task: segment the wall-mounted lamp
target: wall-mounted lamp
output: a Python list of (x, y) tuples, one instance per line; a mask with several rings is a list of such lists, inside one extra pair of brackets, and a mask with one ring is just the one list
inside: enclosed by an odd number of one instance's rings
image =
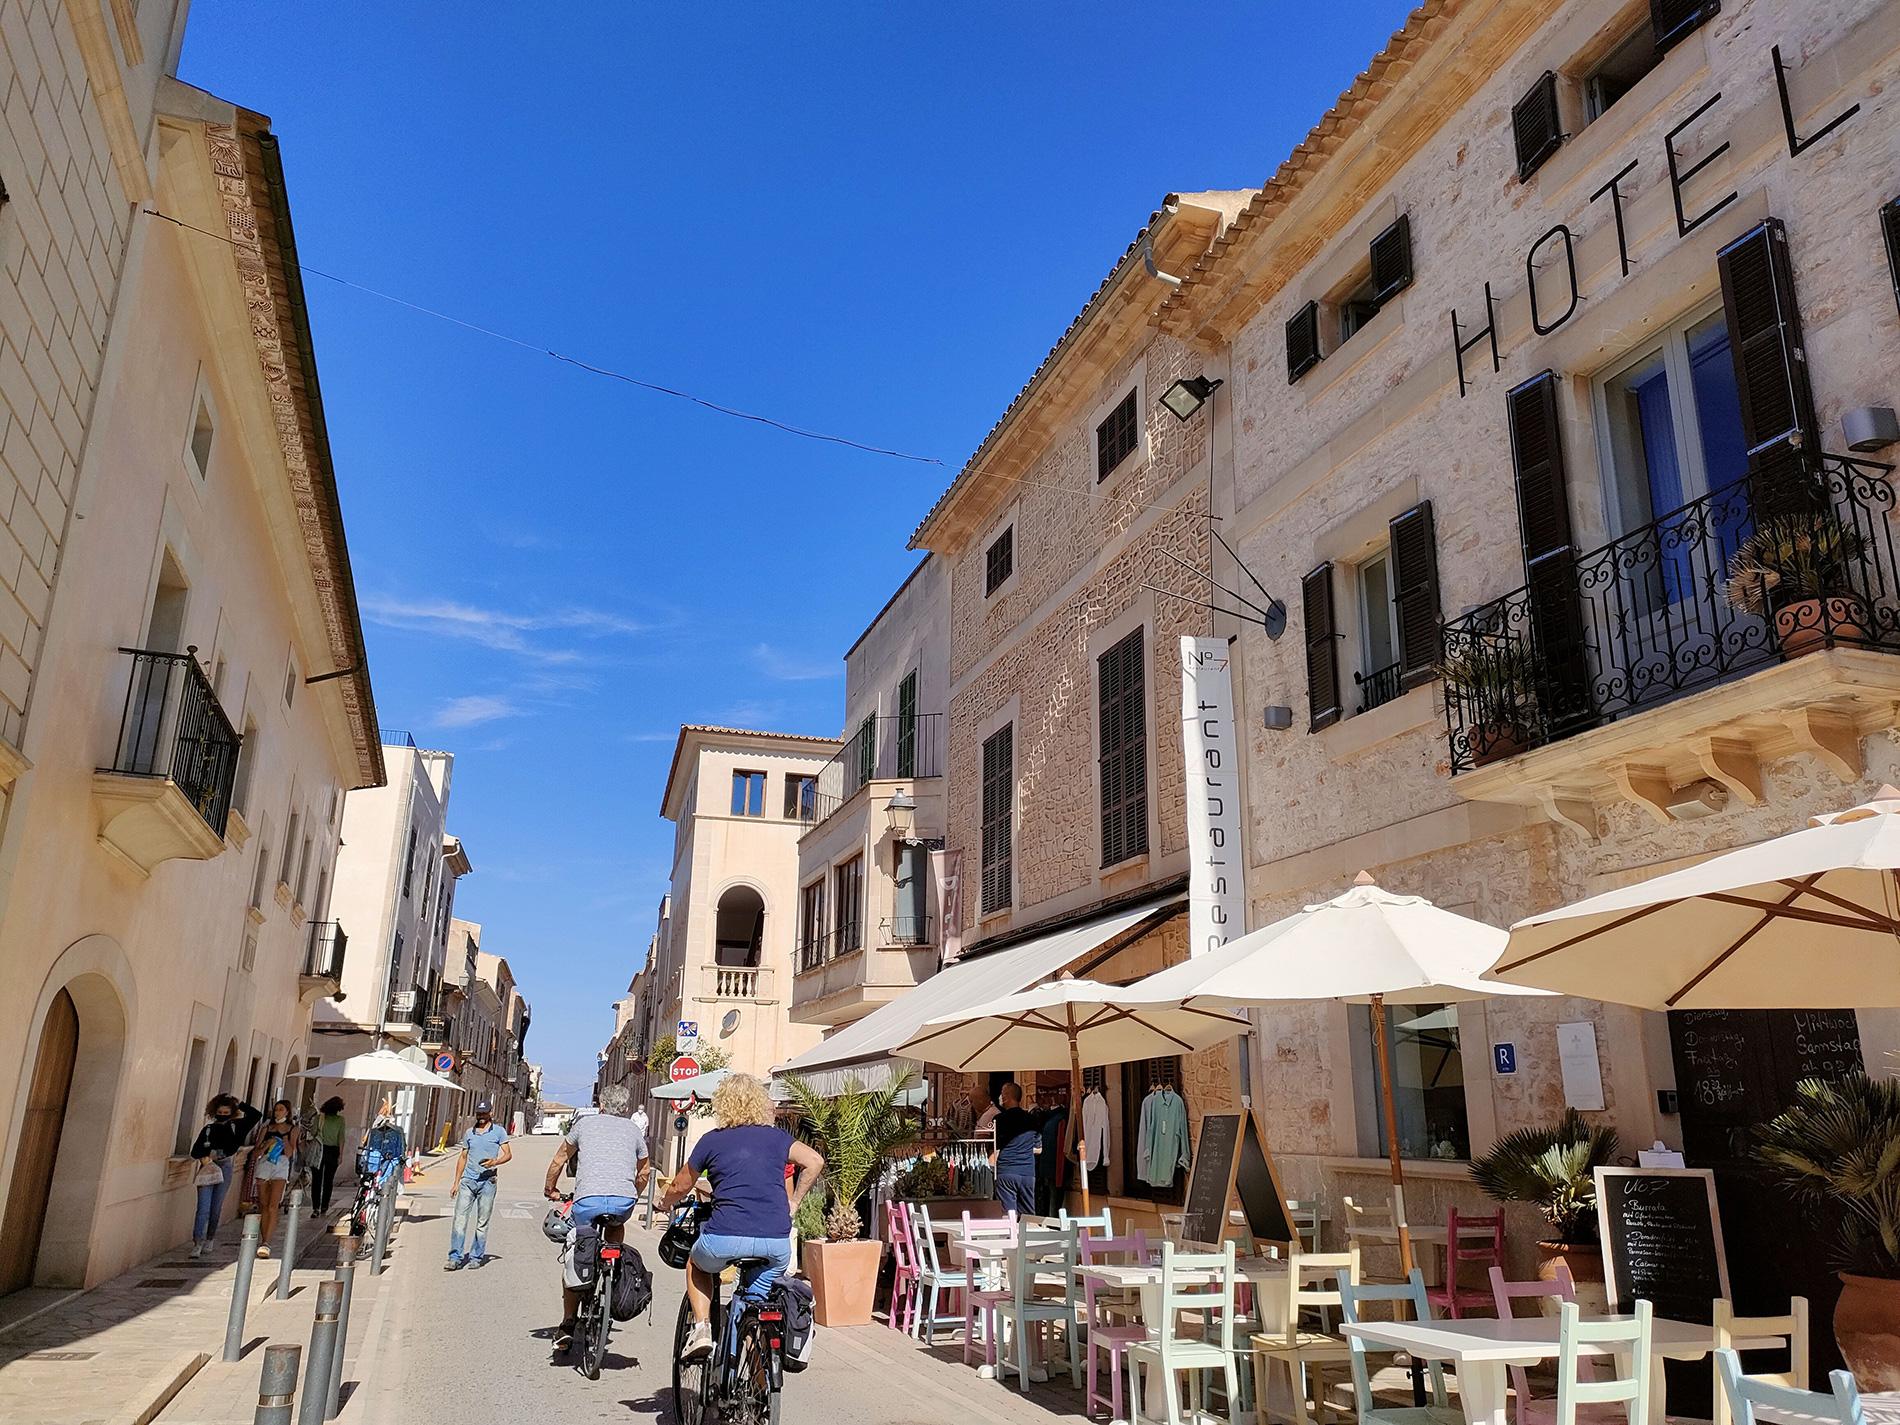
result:
[(1185, 421), (1192, 417), (1224, 382), (1220, 379), (1199, 375), (1176, 380), (1161, 397), (1161, 404), (1180, 420)]
[(1266, 729), (1272, 731), (1283, 731), (1292, 728), (1293, 716), (1291, 706), (1274, 705), (1264, 708), (1263, 722)]
[(908, 838), (912, 829), (917, 805), (907, 790), (900, 788), (890, 798), (887, 804), (888, 823), (892, 837), (900, 842)]

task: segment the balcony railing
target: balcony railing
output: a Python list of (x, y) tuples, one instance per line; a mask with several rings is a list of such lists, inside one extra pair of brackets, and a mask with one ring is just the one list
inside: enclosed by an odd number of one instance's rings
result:
[(1816, 455), (1800, 477), (1757, 489), (1751, 479), (1728, 485), (1584, 555), (1543, 561), (1529, 584), (1445, 624), (1444, 646), (1450, 770), (1455, 774), (1617, 720), (1825, 645), (1900, 652), (1900, 566), (1891, 525), (1896, 503), (1887, 466), (1836, 455)]
[(773, 979), (771, 968), (710, 965), (705, 967), (703, 994), (707, 999), (754, 1001), (772, 999)]
[(1404, 691), (1401, 675), (1401, 665), (1396, 662), (1370, 673), (1355, 673), (1354, 680), (1361, 690), (1357, 713), (1363, 713), (1393, 701)]
[(833, 958), (835, 937), (831, 932), (825, 932), (813, 937), (808, 937), (800, 941), (797, 948), (796, 961), (799, 973), (817, 968)]
[(211, 829), (222, 838), (228, 817), (241, 739), (220, 706), (207, 676), (197, 662), (195, 646), (182, 653), (120, 648), (132, 663), (114, 762), (106, 772), (168, 779), (177, 786)]
[(915, 946), (932, 944), (930, 919), (929, 915), (899, 915), (884, 920), (881, 926), (883, 942), (888, 945)]
[(936, 777), (942, 775), (942, 713), (877, 717), (868, 718), (848, 738), (843, 748), (819, 769), (814, 788), (800, 807), (800, 818), (808, 829), (826, 820), (870, 781)]
[(421, 1043), (431, 1047), (449, 1044), (453, 1042), (455, 1026), (453, 1017), (436, 1014), (423, 1015), (421, 1033)]
[(341, 980), (347, 944), (347, 936), (340, 923), (333, 921), (311, 923), (302, 972), (303, 976)]
[(392, 992), (387, 1008), (386, 1021), (391, 1024), (413, 1024), (422, 1016), (427, 996), (419, 989), (412, 988)]

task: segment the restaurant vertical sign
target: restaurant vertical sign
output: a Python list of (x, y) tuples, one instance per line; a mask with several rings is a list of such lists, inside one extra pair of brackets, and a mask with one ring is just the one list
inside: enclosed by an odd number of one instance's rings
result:
[(1187, 779), (1186, 807), (1190, 870), (1190, 955), (1197, 956), (1219, 948), (1244, 931), (1246, 908), (1240, 825), (1241, 791), (1230, 664), (1231, 650), (1226, 638), (1181, 637), (1183, 673), (1182, 726)]

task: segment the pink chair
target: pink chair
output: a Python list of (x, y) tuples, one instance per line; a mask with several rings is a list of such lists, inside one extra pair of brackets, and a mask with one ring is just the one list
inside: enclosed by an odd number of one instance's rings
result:
[[(1430, 1304), (1445, 1311), (1456, 1320), (1470, 1307), (1481, 1311), (1494, 1306), (1494, 1295), (1480, 1286), (1460, 1285), (1459, 1266), (1500, 1269), (1504, 1260), (1504, 1220), (1501, 1212), (1485, 1216), (1461, 1216), (1456, 1207), (1448, 1209), (1445, 1276), (1443, 1284), (1428, 1288), (1427, 1297)], [(1470, 1235), (1476, 1232), (1489, 1232), (1491, 1241), (1483, 1246), (1473, 1242)]]
[[(1115, 1313), (1129, 1309), (1127, 1293), (1084, 1274), (1084, 1318), (1087, 1324), (1087, 1370), (1085, 1392), (1085, 1417), (1092, 1417), (1097, 1404), (1108, 1407), (1111, 1420), (1128, 1419), (1123, 1410), (1123, 1379), (1126, 1353), (1131, 1346), (1150, 1340), (1149, 1326), (1121, 1318)], [(1155, 1261), (1144, 1232), (1136, 1231), (1125, 1237), (1090, 1238), (1085, 1232), (1079, 1237), (1078, 1244), (1082, 1266), (1120, 1261), (1143, 1266)], [(1107, 1352), (1110, 1392), (1106, 1397), (1098, 1391), (1099, 1350)]]
[[(887, 1204), (888, 1235), (894, 1266), (887, 1324), (892, 1328), (909, 1332), (914, 1326), (916, 1287), (918, 1271), (912, 1240), (909, 1204), (893, 1201)], [(911, 1321), (905, 1321), (907, 1305)]]
[[(998, 1307), (1014, 1298), (1008, 1286), (993, 1283), (984, 1276), (985, 1263), (974, 1254), (965, 1253), (963, 1362), (968, 1365), (981, 1321), (985, 1365), (994, 1369), (998, 1366), (999, 1351)], [(1013, 1210), (1003, 1219), (975, 1218), (967, 1210), (963, 1214), (964, 1240), (979, 1239), (1002, 1248), (1014, 1249), (1018, 1239), (1018, 1217)]]
[[(1521, 1300), (1553, 1300), (1572, 1303), (1576, 1300), (1574, 1282), (1566, 1262), (1558, 1261), (1555, 1266), (1555, 1279), (1524, 1282), (1506, 1281), (1500, 1266), (1493, 1265), (1489, 1270), (1492, 1299), (1499, 1319), (1508, 1319), (1514, 1314), (1513, 1302)], [(1543, 1425), (1556, 1419), (1555, 1399), (1533, 1399), (1529, 1389), (1526, 1369), (1521, 1366), (1511, 1366), (1510, 1371), (1518, 1425)], [(1578, 1403), (1578, 1419), (1608, 1424), (1626, 1419), (1626, 1410), (1621, 1403)], [(1579, 1360), (1579, 1372), (1585, 1378), (1597, 1378), (1598, 1362), (1586, 1357)]]

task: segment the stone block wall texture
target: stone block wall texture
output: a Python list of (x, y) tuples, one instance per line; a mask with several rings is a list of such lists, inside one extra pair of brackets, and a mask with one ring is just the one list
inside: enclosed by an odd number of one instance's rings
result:
[[(1178, 637), (1208, 632), (1208, 615), (1195, 605), (1150, 594), (1143, 584), (1204, 597), (1204, 589), (1174, 558), (1196, 569), (1208, 568), (1207, 487), (1201, 468), (1207, 445), (1207, 414), (1180, 423), (1155, 403), (1170, 382), (1201, 367), (1197, 357), (1172, 340), (1156, 340), (1141, 353), (1145, 446), (1098, 486), (1093, 415), (1073, 420), (1013, 487), (1015, 585), (991, 600), (984, 597), (984, 558), (990, 536), (1003, 521), (951, 556), (951, 702), (948, 732), (948, 846), (965, 848), (965, 925), (976, 925), (980, 884), (981, 746), (995, 712), (1019, 699), (1015, 739), (1017, 920), (1033, 919), (1037, 904), (1081, 891), (1100, 879), (1100, 812), (1096, 767), (1096, 673), (1090, 636), (1142, 607), (1148, 690), (1150, 864), (1184, 849), (1184, 768), (1180, 743)], [(1127, 368), (1097, 391), (1101, 401), (1120, 399), (1138, 374)]]
[[(117, 177), (73, 33), (58, 0), (0, 0), (0, 177), (9, 198), (0, 208), (0, 482), (0, 735), (18, 747), (100, 369), (110, 312), (125, 254), (130, 205)], [(186, 415), (179, 413), (178, 451), (184, 448)]]

